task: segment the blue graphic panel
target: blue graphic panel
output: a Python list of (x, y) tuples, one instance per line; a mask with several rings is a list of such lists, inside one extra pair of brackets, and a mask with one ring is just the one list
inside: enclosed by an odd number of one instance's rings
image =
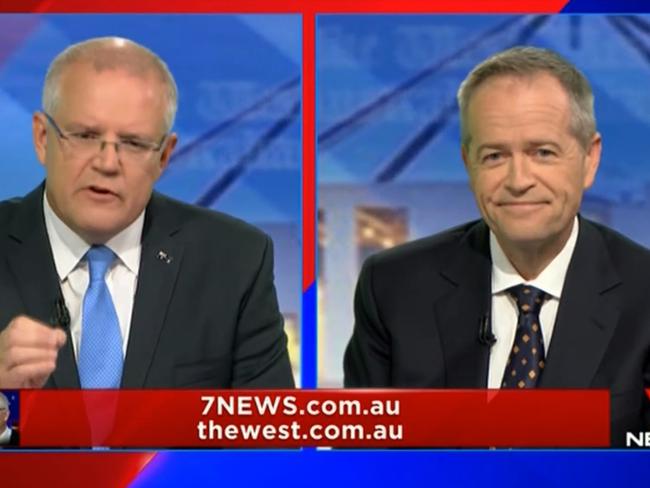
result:
[(377, 451), (373, 452), (355, 451), (233, 452), (221, 452), (159, 453), (130, 486), (136, 488), (183, 485), (191, 478), (193, 486), (268, 486), (328, 488), (335, 486), (349, 486), (381, 488), (436, 486), (487, 486), (519, 488), (523, 486), (540, 487), (579, 487), (644, 485), (650, 463), (650, 455), (644, 452), (614, 452), (482, 451)]

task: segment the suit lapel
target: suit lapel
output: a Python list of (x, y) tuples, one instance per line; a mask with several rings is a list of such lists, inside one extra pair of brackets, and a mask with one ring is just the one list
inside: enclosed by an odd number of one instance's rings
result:
[(435, 300), (436, 321), (439, 327), (445, 358), (446, 386), (456, 388), (486, 388), (489, 359), (489, 346), (479, 343), (479, 332), (481, 324), (485, 319), (489, 320), (491, 279), (491, 262), (489, 250), (488, 227), (482, 221), (472, 227), (461, 240), (459, 245), (463, 248), (453, 253), (448, 265), (441, 271), (442, 277), (451, 284), (449, 291)]
[(567, 273), (563, 289), (552, 339), (547, 355), (546, 368), (540, 380), (540, 386), (559, 388), (563, 387), (580, 388), (589, 388), (617, 324), (620, 311), (616, 293), (609, 292), (621, 282), (610, 259), (603, 237), (593, 224), (581, 218), (578, 240)]
[(147, 208), (143, 233), (141, 259), (128, 344), (122, 380), (122, 388), (140, 388), (144, 387), (148, 370), (151, 364), (165, 318), (182, 258), (183, 247), (174, 237), (180, 226), (180, 221), (174, 218), (176, 214), (169, 206), (164, 198), (154, 193)]
[[(51, 321), (56, 300), (61, 296), (60, 286), (45, 225), (42, 205), (44, 186), (40, 186), (24, 198), (14, 218), (10, 224), (9, 235), (16, 245), (9, 251), (8, 263), (14, 278), (18, 292), (23, 300), (26, 315), (47, 323)], [(48, 386), (55, 386), (59, 388), (79, 388), (79, 382), (70, 333), (67, 329), (68, 340), (59, 352), (56, 369), (48, 382)]]

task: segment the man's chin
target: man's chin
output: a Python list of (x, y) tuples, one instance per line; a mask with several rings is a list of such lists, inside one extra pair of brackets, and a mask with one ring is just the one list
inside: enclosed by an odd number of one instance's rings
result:
[[(121, 225), (116, 222), (106, 226), (107, 222), (99, 219), (91, 223), (80, 224), (74, 231), (79, 235), (87, 242), (90, 244), (103, 244), (105, 243), (129, 225), (127, 224)], [(96, 225), (99, 223), (104, 225)]]
[(512, 247), (520, 249), (537, 248), (544, 246), (552, 242), (554, 239), (553, 235), (546, 232), (540, 232), (538, 228), (525, 229), (522, 228), (518, 229), (508, 229), (508, 232), (498, 231), (495, 232), (498, 240), (502, 247)]

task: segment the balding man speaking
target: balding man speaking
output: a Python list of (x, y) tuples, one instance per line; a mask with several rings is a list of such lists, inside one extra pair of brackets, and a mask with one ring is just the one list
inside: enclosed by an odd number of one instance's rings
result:
[(178, 139), (172, 128), (177, 105), (177, 86), (165, 63), (147, 48), (122, 38), (97, 38), (71, 46), (53, 60), (46, 75), (41, 112), (33, 116), (33, 138), (36, 155), (47, 173), (45, 182), (23, 198), (0, 202), (0, 388), (52, 387), (65, 388), (232, 387), (293, 387), (293, 382), (273, 280), (273, 254), (271, 240), (257, 229), (226, 215), (186, 205), (153, 192), (153, 186), (166, 167)]
[(353, 387), (484, 388), (609, 388), (612, 396), (612, 440), (622, 444), (625, 431), (650, 430), (650, 405), (643, 388), (650, 385), (650, 252), (617, 233), (578, 215), (583, 192), (593, 184), (601, 156), (601, 135), (596, 131), (592, 92), (587, 80), (575, 67), (553, 52), (534, 48), (514, 48), (491, 57), (473, 69), (461, 86), (458, 95), (461, 116), (462, 156), (482, 219), (369, 258), (361, 272), (355, 303), (355, 328), (345, 356), (345, 384)]
[(2, 392), (0, 392), (0, 449), (7, 446), (18, 446), (19, 442), (19, 435), (18, 431), (10, 427), (8, 424), (10, 413), (10, 403), (8, 397)]

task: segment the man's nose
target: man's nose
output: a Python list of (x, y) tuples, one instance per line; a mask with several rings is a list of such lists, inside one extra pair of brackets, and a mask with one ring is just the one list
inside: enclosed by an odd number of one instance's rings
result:
[(515, 194), (523, 193), (536, 184), (533, 169), (534, 162), (525, 154), (514, 154), (509, 162), (508, 173), (506, 181), (506, 186), (508, 190)]
[(119, 142), (115, 141), (106, 141), (102, 140), (100, 146), (99, 151), (94, 160), (96, 167), (101, 170), (109, 173), (116, 172), (119, 168), (120, 161), (119, 160)]

